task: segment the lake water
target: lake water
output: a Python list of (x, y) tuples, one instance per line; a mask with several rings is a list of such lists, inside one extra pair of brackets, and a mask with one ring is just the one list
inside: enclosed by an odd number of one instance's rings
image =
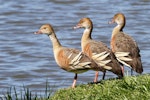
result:
[[(1, 0), (0, 3), (1, 4), (0, 9), (1, 9), (0, 14), (0, 94), (5, 94), (9, 87), (15, 86), (19, 93), (21, 91), (20, 89), (22, 86), (29, 87), (32, 91), (40, 93), (44, 92), (46, 84), (46, 80), (51, 87), (55, 91), (60, 88), (66, 88), (71, 85), (73, 80), (74, 74), (65, 71), (59, 68), (55, 61), (53, 56), (52, 45), (49, 39), (46, 35), (38, 35), (32, 34), (39, 29), (42, 24), (48, 23), (52, 24), (57, 35), (59, 39), (63, 46), (74, 48), (81, 49), (80, 44), (83, 29), (73, 30), (72, 27), (76, 25), (79, 20), (84, 17), (89, 17), (93, 21), (94, 27), (93, 33), (92, 35), (93, 39), (102, 41), (109, 46), (111, 35), (112, 30), (115, 25), (109, 25), (108, 22), (116, 13), (121, 12), (125, 14), (127, 21), (124, 31), (134, 37), (138, 44), (141, 51), (142, 60), (144, 69), (144, 73), (150, 73), (150, 60), (149, 62), (150, 54), (150, 5), (150, 0), (124, 0), (126, 1), (118, 0), (94, 0), (96, 1), (88, 0), (35, 0)], [(94, 71), (89, 71), (78, 76), (77, 84), (92, 82), (94, 78)], [(117, 76), (109, 72), (106, 74), (106, 78), (116, 77)], [(101, 72), (98, 79), (101, 79), (102, 74)], [(129, 71), (129, 69), (125, 69)]]

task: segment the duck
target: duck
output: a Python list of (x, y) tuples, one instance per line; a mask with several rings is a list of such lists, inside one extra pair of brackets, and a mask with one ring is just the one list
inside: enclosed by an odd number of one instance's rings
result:
[[(112, 51), (108, 48), (106, 44), (100, 41), (97, 41), (91, 38), (93, 37), (91, 36), (93, 28), (93, 24), (91, 19), (87, 17), (84, 18), (81, 18), (77, 25), (73, 28), (75, 29), (82, 28), (84, 28), (84, 30), (81, 40), (81, 44), (82, 52), (83, 52), (89, 57), (95, 61), (98, 65), (98, 66), (102, 66), (103, 67), (105, 71), (103, 73), (102, 80), (106, 79), (105, 78), (105, 74), (107, 70), (112, 72), (118, 76), (120, 78), (124, 77), (123, 76), (122, 70), (121, 69), (120, 64), (116, 59)], [(95, 78), (94, 82), (97, 82), (98, 80), (99, 71), (96, 71), (95, 74)]]
[(133, 75), (133, 69), (136, 72), (141, 74), (143, 72), (143, 68), (141, 60), (140, 50), (137, 43), (134, 39), (134, 38), (129, 35), (123, 31), (124, 28), (126, 23), (126, 19), (124, 14), (122, 13), (116, 13), (113, 17), (111, 21), (109, 21), (109, 25), (110, 24), (116, 23), (117, 24), (114, 28), (112, 32), (111, 40), (110, 42), (111, 48), (118, 61), (122, 64), (122, 70), (124, 73), (124, 66), (126, 66), (130, 68), (131, 68), (131, 75)]
[(36, 32), (33, 33), (38, 34), (46, 34), (50, 39), (52, 43), (54, 56), (56, 62), (60, 68), (68, 72), (70, 72), (75, 73), (74, 80), (71, 87), (74, 88), (75, 88), (77, 79), (77, 75), (81, 73), (85, 72), (89, 70), (100, 70), (104, 71), (101, 66), (100, 68), (95, 62), (96, 61), (94, 61), (85, 54), (79, 50), (74, 48), (70, 48), (63, 46), (62, 46), (57, 37), (53, 28), (51, 24), (45, 24), (40, 27), (40, 29)]

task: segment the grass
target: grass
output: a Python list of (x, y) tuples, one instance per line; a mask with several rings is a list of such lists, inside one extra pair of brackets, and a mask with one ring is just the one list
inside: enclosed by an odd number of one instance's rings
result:
[(150, 75), (146, 74), (145, 75), (133, 76), (127, 76), (122, 79), (112, 79), (100, 81), (99, 83), (93, 84), (94, 83), (84, 84), (78, 85), (77, 87), (73, 89), (71, 88), (61, 89), (56, 92), (54, 95), (52, 91), (53, 89), (49, 87), (48, 82), (46, 84), (45, 94), (44, 95), (40, 95), (34, 94), (28, 88), (22, 87), (25, 89), (19, 94), (18, 95), (16, 88), (10, 88), (10, 90), (4, 96), (4, 98), (0, 98), (2, 100), (150, 100)]
[(129, 76), (125, 77), (122, 79), (104, 80), (96, 84), (92, 84), (80, 85), (78, 86), (74, 89), (71, 88), (58, 90), (49, 100), (149, 100), (150, 98), (150, 75), (141, 75), (137, 76)]
[(48, 85), (48, 81), (46, 81), (45, 93), (42, 95), (36, 94), (38, 93), (33, 93), (30, 89), (24, 86), (21, 88), (21, 91), (17, 91), (15, 87), (10, 87), (6, 94), (4, 94), (1, 98), (0, 96), (0, 100), (48, 100), (52, 94), (53, 93), (53, 89), (49, 87), (51, 86)]

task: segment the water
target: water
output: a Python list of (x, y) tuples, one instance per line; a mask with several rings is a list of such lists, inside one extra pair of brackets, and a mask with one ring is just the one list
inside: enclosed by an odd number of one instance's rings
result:
[[(46, 79), (54, 90), (54, 91), (60, 88), (66, 88), (71, 85), (73, 80), (74, 74), (65, 71), (59, 68), (55, 61), (53, 56), (52, 45), (47, 36), (43, 35), (36, 35), (32, 33), (37, 31), (41, 25), (47, 23), (51, 23), (53, 26), (58, 38), (64, 47), (65, 46), (80, 49), (80, 40), (82, 35), (83, 29), (77, 30), (73, 30), (72, 27), (76, 25), (80, 18), (86, 17), (90, 17), (94, 24), (94, 28), (92, 36), (94, 40), (100, 40), (104, 42), (109, 46), (112, 28), (113, 29), (114, 25), (107, 24), (110, 19), (112, 18), (115, 13), (120, 12), (124, 13), (127, 19), (127, 23), (124, 31), (129, 34), (135, 38), (141, 50), (142, 60), (145, 74), (150, 72), (149, 64), (150, 65), (149, 59), (150, 57), (150, 45), (149, 47), (150, 40), (149, 29), (150, 23), (149, 19), (150, 19), (150, 0), (127, 0), (123, 2), (122, 0), (117, 0), (113, 1), (107, 0), (96, 1), (84, 0), (42, 0), (44, 1), (38, 0), (17, 0), (13, 1), (11, 0), (3, 1), (1, 0), (0, 3), (1, 4), (0, 9), (1, 9), (0, 14), (0, 71), (0, 94), (4, 94), (9, 87), (15, 86), (19, 92), (19, 88), (23, 86), (28, 87), (33, 91), (37, 92), (41, 92), (45, 89)], [(93, 81), (95, 71), (89, 71), (79, 75), (78, 79), (77, 84), (86, 83)], [(113, 73), (108, 72), (106, 78), (116, 77)], [(99, 79), (101, 79), (102, 73), (100, 73)]]

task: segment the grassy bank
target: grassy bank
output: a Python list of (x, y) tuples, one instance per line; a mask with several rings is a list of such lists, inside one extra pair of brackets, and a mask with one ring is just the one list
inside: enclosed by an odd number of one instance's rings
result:
[(46, 85), (45, 94), (43, 95), (39, 95), (35, 93), (34, 93), (27, 88), (24, 87), (24, 91), (19, 94), (18, 94), (16, 89), (15, 88), (10, 88), (10, 89), (7, 94), (6, 94), (2, 97), (0, 97), (0, 99), (5, 100), (150, 100), (150, 75), (146, 74), (148, 75), (131, 76), (125, 77), (122, 79), (116, 79), (104, 80), (96, 84), (91, 84), (93, 83), (79, 85), (74, 89), (70, 88), (62, 89), (58, 90), (53, 96), (52, 88), (49, 87), (48, 82)]
[(96, 84), (92, 84), (80, 85), (75, 88), (76, 89), (70, 89), (72, 88), (58, 90), (51, 98), (50, 100), (149, 100), (150, 98), (150, 75), (141, 75), (139, 76), (132, 76), (124, 77), (124, 79), (118, 80), (120, 79), (108, 80), (101, 81), (101, 82)]

